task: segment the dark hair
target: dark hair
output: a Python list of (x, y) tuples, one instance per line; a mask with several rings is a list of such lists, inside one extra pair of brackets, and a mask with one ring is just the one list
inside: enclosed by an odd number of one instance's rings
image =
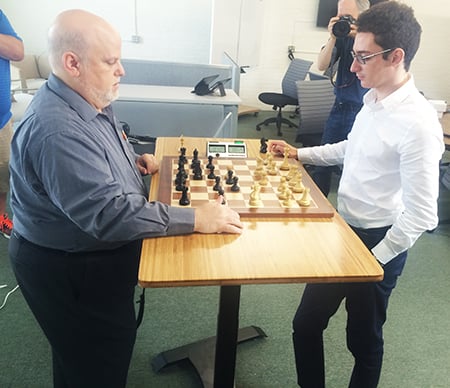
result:
[[(392, 0), (383, 2), (373, 6), (359, 16), (357, 23), (358, 28), (358, 32), (366, 32), (373, 33), (375, 37), (375, 42), (384, 49), (390, 49), (401, 48), (405, 51), (404, 64), (405, 70), (408, 71), (412, 60), (417, 52), (420, 42), (420, 38), (422, 30), (420, 25), (416, 19), (412, 8), (404, 4)], [(386, 59), (389, 53), (382, 55)]]

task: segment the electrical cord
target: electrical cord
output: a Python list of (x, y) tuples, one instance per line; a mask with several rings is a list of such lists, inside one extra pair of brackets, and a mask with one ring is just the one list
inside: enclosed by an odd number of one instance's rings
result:
[[(10, 295), (16, 291), (19, 287), (19, 285), (16, 285), (14, 288), (7, 293), (1, 306), (0, 305), (0, 310), (4, 308), (6, 305), (8, 299)], [(4, 288), (8, 286), (6, 285), (1, 285), (0, 288)]]

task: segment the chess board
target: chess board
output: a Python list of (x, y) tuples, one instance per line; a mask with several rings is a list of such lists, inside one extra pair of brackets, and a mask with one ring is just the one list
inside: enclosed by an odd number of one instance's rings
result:
[[(310, 206), (301, 206), (296, 201), (292, 201), (292, 205), (288, 207), (283, 205), (283, 201), (278, 198), (278, 189), (281, 177), (289, 172), (277, 169), (283, 163), (282, 159), (276, 160), (277, 174), (273, 176), (267, 175), (269, 183), (265, 186), (261, 186), (260, 197), (263, 205), (256, 207), (248, 205), (252, 187), (256, 181), (253, 175), (257, 165), (256, 159), (249, 158), (245, 159), (235, 159), (215, 158), (212, 163), (215, 167), (214, 174), (221, 176), (221, 184), (227, 204), (242, 216), (249, 217), (285, 216), (290, 217), (320, 217), (329, 218), (334, 216), (334, 209), (328, 201), (314, 184), (302, 165), (293, 160), (289, 160), (290, 164), (294, 164), (300, 169), (304, 186), (310, 188)], [(180, 207), (179, 203), (182, 193), (175, 189), (175, 179), (178, 169), (178, 156), (164, 156), (159, 169), (160, 176), (157, 200), (170, 205)], [(193, 174), (190, 168), (191, 161), (189, 158), (185, 168), (188, 173), (186, 185), (189, 189), (190, 207), (196, 207), (208, 201), (216, 199), (219, 195), (212, 189), (216, 182), (212, 179), (206, 179), (209, 172), (205, 167), (208, 162), (206, 158), (201, 163), (203, 174), (203, 180), (193, 180)], [(231, 192), (231, 186), (225, 183), (228, 169), (234, 170), (234, 175), (238, 177), (239, 192)], [(300, 199), (302, 194), (293, 192), (294, 200)]]

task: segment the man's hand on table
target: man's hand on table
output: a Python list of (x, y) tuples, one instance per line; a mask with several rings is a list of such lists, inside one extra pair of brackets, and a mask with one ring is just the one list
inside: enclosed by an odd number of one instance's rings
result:
[(201, 233), (222, 233), (241, 234), (243, 227), (239, 214), (227, 206), (222, 204), (223, 199), (220, 195), (215, 201), (212, 201), (196, 208), (195, 211), (195, 220), (194, 231)]

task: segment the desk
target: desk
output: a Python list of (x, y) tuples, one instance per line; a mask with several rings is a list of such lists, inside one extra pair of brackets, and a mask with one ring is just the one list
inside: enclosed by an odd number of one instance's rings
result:
[[(213, 235), (198, 234), (147, 239), (143, 243), (139, 273), (139, 282), (142, 287), (163, 287), (217, 285), (221, 288), (215, 350), (215, 368), (205, 368), (204, 372), (199, 371), (205, 387), (233, 387), (238, 333), (239, 309), (240, 287), (244, 284), (255, 284), (313, 282), (377, 281), (383, 278), (382, 269), (368, 250), (338, 214), (330, 218), (241, 218), (246, 228), (242, 235), (217, 234)], [(158, 138), (156, 146), (156, 155), (159, 159), (164, 155), (176, 155), (180, 145), (178, 138)], [(184, 145), (188, 151), (198, 148), (203, 158), (207, 139), (184, 138)], [(249, 157), (256, 157), (259, 153), (259, 140), (246, 140)], [(150, 199), (155, 199), (160, 176), (156, 173), (152, 178)], [(248, 337), (262, 335), (257, 327)], [(292, 256), (293, 241), (298, 250), (298, 255)]]
[(121, 84), (119, 88), (119, 98), (113, 104), (114, 111), (118, 119), (128, 123), (133, 134), (143, 135), (155, 137), (166, 136), (177, 136), (181, 135), (199, 137), (235, 137), (237, 132), (238, 105), (242, 101), (232, 89), (226, 89), (226, 96), (215, 94), (203, 96), (198, 96), (192, 93), (193, 87), (160, 86), (152, 85)]

